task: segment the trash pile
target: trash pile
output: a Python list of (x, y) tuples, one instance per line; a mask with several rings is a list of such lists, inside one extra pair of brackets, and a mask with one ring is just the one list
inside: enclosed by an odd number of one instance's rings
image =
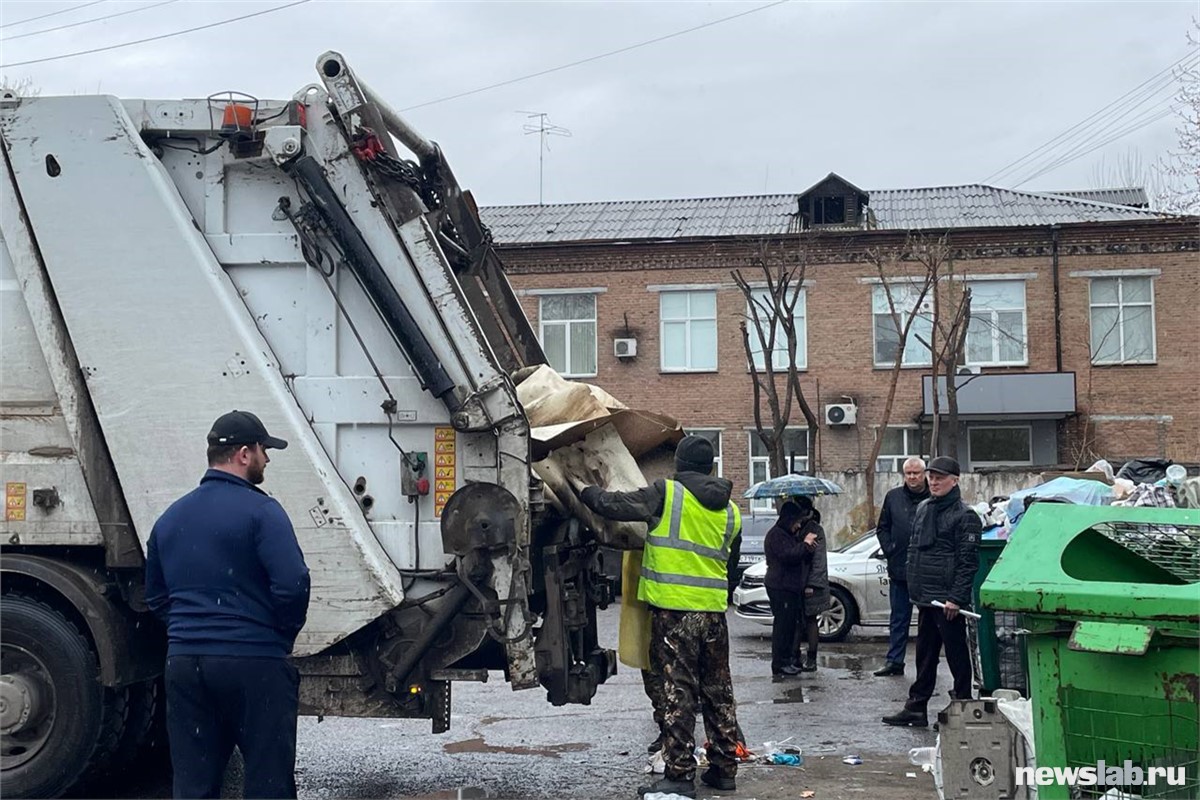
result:
[(972, 506), (983, 524), (982, 538), (986, 540), (1007, 540), (1018, 526), (1027, 509), (1036, 502), (1047, 502), (1083, 505), (1106, 505), (1126, 507), (1187, 508), (1200, 508), (1200, 477), (1188, 477), (1186, 468), (1165, 459), (1143, 458), (1128, 461), (1114, 474), (1111, 464), (1105, 460), (1098, 461), (1082, 472), (1059, 474), (1039, 485), (1021, 490), (1009, 496), (998, 496)]

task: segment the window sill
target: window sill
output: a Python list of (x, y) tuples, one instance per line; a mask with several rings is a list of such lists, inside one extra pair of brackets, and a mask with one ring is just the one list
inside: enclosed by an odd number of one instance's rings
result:
[[(930, 369), (933, 364), (919, 364), (907, 365), (901, 364), (901, 370), (913, 370)], [(889, 371), (894, 368), (894, 364), (883, 364), (883, 365), (876, 363), (872, 368), (876, 371)]]
[(1156, 359), (1147, 361), (1121, 361), (1099, 362), (1091, 362), (1091, 366), (1101, 368), (1128, 367), (1151, 367), (1159, 365)]
[(707, 374), (717, 374), (719, 370), (717, 368), (707, 369), (660, 369), (660, 374), (667, 375)]
[(576, 374), (559, 373), (562, 378), (569, 380), (574, 380), (598, 377), (598, 373), (594, 372), (595, 373)]
[[(787, 367), (773, 367), (772, 370), (775, 375), (786, 375), (789, 371)], [(797, 373), (804, 373), (808, 371), (807, 366), (798, 366), (796, 368)], [(757, 368), (757, 372), (760, 374), (765, 374), (765, 367)], [(746, 369), (746, 374), (753, 374), (753, 370), (748, 366)]]
[(976, 363), (970, 362), (964, 365), (965, 367), (992, 369), (1019, 368), (1028, 368), (1029, 364), (1028, 360), (1020, 362), (1004, 362)]

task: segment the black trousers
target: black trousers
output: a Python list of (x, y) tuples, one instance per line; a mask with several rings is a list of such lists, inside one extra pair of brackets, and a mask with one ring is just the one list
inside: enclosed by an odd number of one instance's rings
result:
[(796, 642), (797, 630), (803, 616), (803, 599), (800, 593), (786, 590), (767, 588), (768, 598), (774, 618), (772, 629), (772, 656), (771, 667), (774, 674), (795, 661), (797, 647)]
[(296, 786), (294, 777), (298, 704), (298, 672), (286, 659), (209, 656), (168, 656), (165, 674), (167, 708), (166, 717), (174, 779), (174, 798), (219, 798), (226, 765), (235, 745), (243, 752), (245, 769), (244, 798), (296, 798)]
[(928, 702), (932, 696), (936, 683), (940, 651), (944, 649), (947, 662), (953, 677), (952, 698), (969, 700), (972, 696), (972, 675), (967, 638), (965, 617), (960, 614), (952, 621), (946, 619), (944, 610), (940, 608), (920, 606), (918, 610), (918, 639), (916, 647), (916, 659), (917, 673), (906, 704), (907, 709), (927, 713)]

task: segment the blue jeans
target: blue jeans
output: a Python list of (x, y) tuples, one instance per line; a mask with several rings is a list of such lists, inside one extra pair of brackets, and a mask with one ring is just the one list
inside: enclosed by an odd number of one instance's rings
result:
[(890, 615), (889, 626), (889, 647), (886, 658), (888, 663), (902, 665), (904, 664), (912, 616), (912, 607), (906, 583), (893, 580), (889, 582)]

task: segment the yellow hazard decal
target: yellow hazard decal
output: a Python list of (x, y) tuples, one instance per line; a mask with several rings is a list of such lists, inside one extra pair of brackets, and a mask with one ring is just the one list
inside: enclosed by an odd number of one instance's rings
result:
[(440, 517), (447, 502), (456, 489), (456, 431), (451, 427), (435, 427), (434, 467), (434, 515)]

